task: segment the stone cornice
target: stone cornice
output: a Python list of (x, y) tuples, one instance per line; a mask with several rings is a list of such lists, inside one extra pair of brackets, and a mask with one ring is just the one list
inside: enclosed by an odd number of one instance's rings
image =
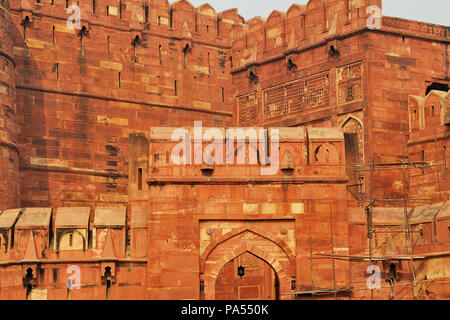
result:
[(181, 177), (173, 177), (169, 176), (163, 177), (151, 177), (146, 181), (150, 185), (163, 185), (167, 184), (174, 185), (247, 185), (252, 184), (256, 185), (267, 184), (295, 184), (318, 183), (340, 183), (344, 184), (348, 181), (348, 177), (346, 175), (334, 176), (326, 175), (328, 176), (321, 175), (313, 176), (309, 175), (307, 176), (270, 176), (248, 177), (232, 177), (228, 176), (206, 177), (191, 176)]

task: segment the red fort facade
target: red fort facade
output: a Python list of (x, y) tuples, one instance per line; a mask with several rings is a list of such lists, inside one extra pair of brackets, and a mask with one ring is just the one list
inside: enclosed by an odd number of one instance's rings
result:
[[(448, 180), (450, 121), (450, 27), (381, 15), (382, 0), (311, 0), (305, 5), (292, 5), (286, 12), (274, 11), (266, 18), (243, 19), (235, 8), (218, 13), (208, 3), (196, 8), (186, 0), (169, 3), (164, 0), (99, 0), (95, 1), (33, 0), (0, 0), (0, 299), (194, 299), (219, 300), (252, 299), (449, 299), (450, 293), (450, 185)], [(263, 128), (279, 135), (279, 169), (272, 175), (261, 175), (264, 163), (175, 165), (170, 157), (178, 142), (172, 140), (172, 132), (184, 127), (191, 149), (204, 152), (210, 143), (197, 144), (194, 123), (202, 122), (203, 132)], [(79, 7), (80, 25), (72, 29), (68, 23), (70, 5)], [(252, 138), (242, 145), (246, 161), (252, 157)]]

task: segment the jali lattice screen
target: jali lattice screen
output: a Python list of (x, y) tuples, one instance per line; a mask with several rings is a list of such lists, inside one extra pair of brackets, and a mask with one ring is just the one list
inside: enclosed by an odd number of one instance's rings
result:
[(340, 105), (361, 100), (363, 95), (362, 74), (362, 63), (359, 63), (348, 66), (345, 66), (337, 69), (338, 96), (338, 104)]
[(329, 85), (329, 75), (326, 73), (305, 79), (301, 79), (278, 86), (264, 90), (264, 114), (265, 120), (270, 120), (298, 113), (309, 109), (325, 107), (329, 105), (330, 96)]
[(237, 97), (238, 102), (239, 114), (239, 125), (242, 127), (248, 127), (257, 125), (258, 123), (257, 117), (258, 111), (257, 112), (259, 105), (257, 95), (256, 93), (248, 95)]

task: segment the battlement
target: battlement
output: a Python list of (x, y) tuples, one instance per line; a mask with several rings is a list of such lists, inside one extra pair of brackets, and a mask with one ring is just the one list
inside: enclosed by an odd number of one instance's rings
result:
[[(52, 18), (65, 21), (69, 16), (67, 9), (72, 4), (79, 5), (82, 24), (89, 30), (90, 26), (101, 26), (117, 30), (134, 32), (142, 36), (142, 32), (163, 33), (179, 39), (219, 42), (228, 47), (233, 42), (233, 51), (241, 51), (239, 59), (235, 59), (237, 66), (242, 65), (253, 59), (280, 53), (288, 49), (307, 46), (318, 41), (367, 27), (367, 19), (374, 13), (366, 11), (369, 6), (375, 5), (382, 9), (382, 0), (351, 1), (311, 0), (305, 5), (294, 4), (285, 12), (274, 10), (267, 18), (255, 17), (246, 21), (238, 14), (238, 10), (234, 9), (218, 12), (207, 3), (195, 8), (188, 0), (179, 0), (170, 4), (167, 0), (148, 1), (144, 0), (123, 1), (119, 0), (101, 0), (81, 2), (65, 1), (50, 1), (12, 0), (11, 10), (19, 13), (23, 19), (27, 16), (37, 22), (45, 18)], [(397, 29), (449, 39), (449, 27), (428, 24), (410, 20), (383, 16), (383, 27), (393, 30)]]
[(188, 0), (181, 0), (171, 3), (165, 0), (150, 1), (144, 0), (132, 0), (128, 1), (114, 0), (101, 0), (80, 2), (63, 0), (34, 2), (30, 0), (21, 1), (12, 1), (11, 11), (20, 12), (23, 18), (28, 16), (38, 21), (44, 18), (52, 18), (62, 20), (67, 20), (69, 16), (74, 17), (74, 12), (68, 13), (68, 8), (73, 4), (80, 8), (81, 25), (89, 29), (90, 26), (102, 26), (113, 29), (124, 31), (165, 33), (177, 38), (195, 38), (210, 41), (220, 41), (219, 38), (227, 38), (232, 24), (243, 21), (237, 12), (237, 8), (218, 13), (207, 3), (196, 8)]
[(98, 207), (92, 210), (87, 207), (66, 207), (54, 209), (50, 208), (24, 208), (5, 210), (0, 213), (0, 264), (7, 264), (16, 261), (26, 262), (30, 263), (54, 259), (103, 259), (114, 260), (128, 257), (135, 258), (143, 258), (146, 254), (147, 220), (148, 211), (146, 207), (133, 206), (129, 211), (123, 206), (115, 207)]
[[(315, 45), (319, 42), (328, 41), (335, 50), (342, 50), (335, 38), (367, 28), (367, 19), (374, 14), (366, 10), (371, 5), (382, 7), (381, 0), (350, 1), (312, 0), (305, 5), (293, 4), (286, 12), (274, 11), (265, 19), (258, 17), (245, 21), (235, 8), (218, 13), (208, 3), (195, 8), (188, 0), (180, 0), (170, 4), (167, 0), (147, 1), (96, 0), (83, 2), (62, 1), (11, 1), (11, 11), (15, 28), (11, 34), (15, 41), (14, 55), (19, 61), (18, 84), (27, 89), (51, 90), (55, 94), (73, 95), (74, 92), (104, 100), (110, 98), (124, 102), (177, 108), (181, 106), (196, 109), (232, 112), (234, 100), (231, 90), (231, 73), (254, 63), (261, 63), (274, 57), (283, 57), (295, 64), (295, 52)], [(66, 21), (75, 14), (66, 12), (72, 3), (79, 4), (81, 24), (76, 30), (67, 28)], [(385, 17), (384, 21), (389, 30), (394, 30), (400, 19)], [(446, 27), (435, 27), (430, 35), (447, 35)], [(420, 24), (413, 31), (421, 32), (430, 27)], [(201, 83), (201, 88), (191, 85), (192, 81)], [(32, 62), (25, 69), (22, 60)]]
[(326, 41), (347, 33), (367, 27), (367, 19), (372, 13), (366, 11), (370, 5), (376, 5), (381, 9), (381, 1), (333, 1), (311, 0), (305, 5), (293, 4), (286, 12), (274, 11), (265, 19), (258, 17), (249, 20), (244, 24), (234, 24), (232, 38), (233, 42), (232, 49), (236, 68), (254, 62), (259, 61), (290, 52), (313, 45), (321, 41)]
[[(368, 28), (369, 16), (378, 15), (382, 18), (380, 28), (385, 31), (397, 33), (412, 34), (448, 41), (450, 37), (450, 27), (391, 17), (381, 17), (382, 1), (331, 1), (311, 0), (305, 5), (294, 4), (285, 12), (275, 10), (267, 18), (255, 17), (242, 24), (234, 24), (232, 31), (232, 53), (235, 62), (234, 67), (236, 68), (263, 61), (282, 55), (288, 55), (303, 48), (307, 48), (324, 41), (331, 41), (332, 45), (336, 47), (336, 40), (347, 34)], [(368, 8), (373, 5), (380, 7), (380, 12), (374, 12)]]

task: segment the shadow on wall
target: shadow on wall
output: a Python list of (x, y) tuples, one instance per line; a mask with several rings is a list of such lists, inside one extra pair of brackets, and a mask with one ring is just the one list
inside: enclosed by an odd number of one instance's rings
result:
[[(16, 94), (18, 137), (20, 154), (19, 161), (20, 206), (50, 206), (49, 174), (43, 167), (52, 164), (46, 159), (52, 159), (56, 162), (59, 157), (59, 141), (45, 138), (49, 135), (47, 121), (44, 108), (46, 98), (42, 90), (44, 77), (53, 77), (52, 73), (59, 72), (55, 68), (47, 73), (40, 71), (29, 47), (27, 37), (30, 32), (30, 28), (33, 23), (31, 15), (25, 12), (21, 15), (12, 16), (12, 19), (21, 19), (20, 23), (13, 23), (11, 35), (13, 40), (14, 54), (16, 61)], [(23, 26), (21, 30), (16, 26)]]

